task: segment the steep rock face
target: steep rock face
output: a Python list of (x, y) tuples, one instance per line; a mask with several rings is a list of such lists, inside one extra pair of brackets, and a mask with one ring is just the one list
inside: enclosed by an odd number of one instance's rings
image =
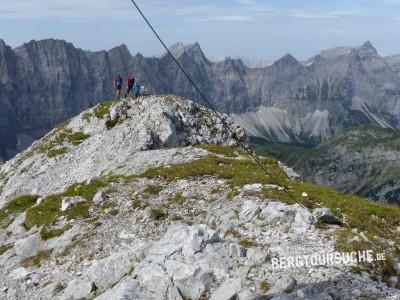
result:
[(74, 48), (72, 44), (57, 40), (45, 40), (38, 42), (32, 41), (13, 50), (0, 42), (0, 62), (2, 70), (1, 74), (0, 103), (2, 114), (0, 118), (0, 148), (1, 156), (8, 158), (27, 147), (36, 139), (46, 133), (57, 124), (94, 105), (102, 99), (112, 98), (111, 78), (119, 71), (125, 71), (131, 57), (125, 46), (107, 52), (93, 53)]
[[(241, 61), (229, 59), (212, 65), (206, 60), (189, 60), (186, 54), (190, 51), (185, 51), (178, 57), (184, 66), (195, 79), (220, 111), (232, 113), (237, 120), (242, 120), (241, 124), (248, 129), (257, 128), (256, 132), (249, 129), (249, 133), (275, 141), (287, 142), (288, 136), (291, 142), (310, 144), (315, 144), (329, 137), (340, 129), (365, 124), (373, 123), (381, 126), (398, 128), (399, 86), (399, 78), (396, 72), (396, 67), (380, 56), (369, 41), (359, 47), (342, 49), (329, 55), (324, 53), (312, 59), (312, 63), (302, 64), (290, 55), (286, 55), (270, 66), (262, 69), (252, 69), (245, 67)], [(281, 110), (287, 117), (277, 120), (264, 115), (265, 108), (275, 110)], [(177, 89), (186, 83), (179, 76), (175, 85)], [(184, 93), (191, 93), (192, 97), (198, 97), (193, 90), (184, 89)], [(195, 47), (194, 53), (201, 51)]]
[[(341, 129), (371, 123), (385, 127), (400, 128), (400, 88), (399, 65), (397, 56), (381, 57), (369, 41), (359, 47), (353, 48), (338, 48), (324, 51), (302, 64), (289, 54), (265, 68), (250, 68), (245, 66), (242, 61), (228, 58), (215, 63), (208, 60), (197, 43), (189, 45), (175, 45), (171, 51), (219, 111), (233, 115), (253, 135), (274, 141), (315, 144), (327, 139)], [(113, 97), (112, 77), (119, 73), (125, 77), (132, 70), (140, 83), (160, 94), (172, 93), (187, 97), (204, 104), (197, 93), (168, 55), (157, 58), (146, 58), (139, 54), (132, 56), (124, 45), (108, 51), (94, 52), (83, 51), (64, 41), (46, 40), (38, 42), (33, 41), (13, 50), (1, 42), (0, 61), (3, 72), (0, 90), (0, 105), (3, 112), (0, 122), (1, 157), (9, 158), (49, 130), (56, 124), (105, 99)], [(269, 111), (280, 110), (285, 117), (271, 118)]]
[(15, 93), (15, 86), (12, 79), (15, 75), (16, 69), (15, 71), (16, 58), (11, 48), (5, 44), (1, 39), (0, 41), (0, 82), (1, 86), (0, 91), (0, 108), (1, 112), (0, 119), (0, 130), (1, 134), (0, 143), (0, 158), (6, 157), (6, 150), (8, 145), (15, 144), (15, 137), (16, 133), (15, 129), (17, 122), (17, 113), (12, 109), (13, 105), (12, 98), (7, 96), (10, 94)]

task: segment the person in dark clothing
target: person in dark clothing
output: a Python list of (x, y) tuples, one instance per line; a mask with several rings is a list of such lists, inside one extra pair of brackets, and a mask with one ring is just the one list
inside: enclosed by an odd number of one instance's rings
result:
[(134, 86), (135, 82), (135, 80), (134, 76), (130, 73), (127, 80), (127, 90), (125, 95), (125, 99), (131, 92), (133, 93)]
[(118, 76), (114, 79), (114, 88), (116, 92), (116, 99), (120, 99), (120, 96), (123, 83), (123, 80), (120, 75), (116, 75)]

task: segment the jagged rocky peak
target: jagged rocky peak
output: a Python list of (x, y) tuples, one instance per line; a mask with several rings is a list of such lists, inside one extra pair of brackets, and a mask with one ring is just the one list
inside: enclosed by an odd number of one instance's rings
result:
[(3, 48), (7, 46), (4, 40), (0, 39), (0, 49)]
[(242, 70), (246, 67), (242, 59), (238, 58), (236, 58), (226, 57), (224, 61), (222, 63), (226, 66), (234, 69), (238, 69)]
[(24, 49), (44, 49), (50, 51), (54, 50), (56, 48), (64, 48), (69, 47), (74, 48), (74, 44), (66, 42), (65, 40), (53, 39), (46, 39), (42, 40), (38, 40), (40, 41), (33, 40), (20, 46), (14, 49), (17, 51)]
[(326, 59), (336, 59), (341, 56), (345, 55), (351, 52), (352, 48), (348, 47), (334, 47), (336, 48), (332, 48), (321, 51), (318, 55)]
[(1, 39), (0, 40), (0, 59), (4, 59), (3, 58), (8, 51), (12, 49)]
[(186, 53), (191, 57), (200, 57), (205, 58), (205, 56), (198, 42), (186, 45), (181, 42), (180, 42), (171, 46), (169, 49), (173, 55), (177, 58), (181, 56), (185, 53)]
[(323, 56), (319, 54), (317, 54), (317, 55), (304, 62), (303, 63), (304, 66), (313, 66), (311, 65), (318, 66), (326, 63), (327, 60), (328, 59)]
[[(178, 42), (169, 47), (169, 49), (171, 52), (175, 57), (179, 57), (184, 51), (185, 47), (185, 44), (181, 42)], [(168, 53), (163, 54), (166, 55), (168, 55)]]
[[(15, 54), (21, 59), (21, 63), (25, 66), (28, 64), (39, 66), (45, 70), (47, 70), (47, 63), (51, 67), (53, 67), (60, 64), (64, 66), (66, 64), (66, 60), (63, 62), (57, 58), (64, 58), (64, 59), (76, 57), (79, 51), (74, 45), (63, 40), (53, 39), (46, 39), (38, 41), (33, 40), (18, 47), (14, 49)], [(52, 61), (44, 63), (40, 60), (46, 57), (46, 59)], [(43, 75), (48, 77), (49, 73)]]
[(195, 42), (195, 43), (187, 45), (185, 48), (185, 52), (186, 51), (190, 53), (200, 54), (204, 55), (204, 54), (199, 43), (197, 42)]
[(286, 65), (293, 66), (300, 65), (296, 58), (289, 53), (288, 53), (274, 63), (274, 65)]
[(365, 43), (358, 47), (354, 49), (355, 52), (360, 58), (364, 59), (378, 56), (378, 52), (376, 48), (374, 47), (370, 41), (366, 41)]
[(128, 47), (124, 44), (121, 45), (113, 48), (108, 52), (110, 55), (119, 54), (126, 59), (132, 57), (132, 56), (128, 48)]

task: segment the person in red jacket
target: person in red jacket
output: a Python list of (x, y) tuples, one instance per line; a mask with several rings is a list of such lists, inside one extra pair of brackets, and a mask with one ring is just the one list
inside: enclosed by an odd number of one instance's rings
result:
[(127, 92), (126, 90), (125, 98), (130, 94), (128, 93), (133, 92), (133, 88), (135, 83), (135, 79), (133, 75), (131, 74), (133, 73), (129, 73), (129, 75), (127, 81)]
[(116, 75), (118, 76), (114, 79), (114, 88), (116, 92), (116, 99), (120, 99), (120, 96), (123, 83), (123, 80), (120, 75)]

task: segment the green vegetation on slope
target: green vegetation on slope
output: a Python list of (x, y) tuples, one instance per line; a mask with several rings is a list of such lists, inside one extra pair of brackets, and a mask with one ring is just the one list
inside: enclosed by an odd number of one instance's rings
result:
[(0, 245), (0, 256), (9, 250), (12, 249), (13, 245), (11, 244), (7, 244), (9, 245)]
[[(393, 203), (400, 203), (400, 190), (389, 191), (384, 188), (394, 186), (400, 177), (400, 162), (395, 157), (400, 154), (400, 132), (395, 130), (382, 128), (371, 125), (367, 125), (345, 130), (316, 148), (306, 148), (294, 145), (271, 143), (261, 139), (253, 138), (250, 142), (259, 155), (270, 155), (286, 163), (292, 167), (306, 179), (315, 182), (323, 182), (344, 192), (349, 192), (373, 199), (382, 200), (382, 190), (386, 201)], [(391, 155), (385, 156), (386, 152)]]
[[(295, 204), (292, 198), (310, 209), (321, 207), (329, 207), (337, 217), (344, 219), (344, 224), (337, 232), (337, 249), (344, 251), (356, 250), (365, 248), (388, 253), (400, 250), (400, 241), (398, 230), (400, 223), (400, 208), (396, 206), (386, 205), (369, 201), (356, 196), (347, 195), (312, 184), (292, 181), (281, 169), (277, 161), (266, 157), (260, 159), (263, 166), (273, 177), (268, 176), (261, 168), (240, 150), (227, 147), (212, 146), (203, 146), (213, 154), (194, 161), (165, 167), (153, 168), (147, 170), (141, 174), (129, 176), (110, 176), (95, 180), (88, 184), (78, 183), (69, 187), (62, 193), (46, 197), (39, 205), (32, 207), (36, 200), (35, 196), (25, 196), (10, 202), (6, 209), (18, 213), (27, 209), (26, 218), (24, 224), (27, 229), (37, 226), (41, 229), (40, 233), (43, 240), (61, 235), (67, 228), (55, 228), (51, 226), (58, 217), (63, 215), (69, 219), (84, 219), (89, 217), (89, 209), (92, 205), (92, 200), (95, 194), (99, 189), (107, 187), (109, 183), (118, 180), (126, 184), (138, 178), (155, 178), (159, 177), (171, 182), (181, 179), (208, 176), (226, 179), (231, 192), (228, 197), (230, 201), (245, 184), (259, 183), (264, 184), (278, 184), (286, 189), (292, 197), (285, 192), (277, 189), (267, 188), (263, 189), (259, 196), (283, 202), (289, 204)], [(76, 197), (83, 197), (86, 201), (78, 204), (66, 212), (60, 212), (61, 201), (65, 197)], [(394, 272), (390, 262), (373, 265), (374, 270), (386, 278)], [(365, 241), (349, 242), (355, 228), (365, 233), (371, 242), (366, 244)], [(151, 210), (151, 219), (159, 220), (167, 216), (162, 207)], [(157, 185), (149, 185), (143, 193), (157, 196), (163, 188)], [(169, 200), (182, 205), (185, 201), (181, 193)], [(132, 208), (145, 208), (140, 200), (136, 198), (132, 200)], [(310, 197), (301, 197), (303, 192), (307, 193)], [(250, 241), (242, 241), (247, 245)]]
[(82, 132), (73, 132), (70, 130), (62, 127), (56, 131), (52, 134), (44, 138), (41, 144), (34, 148), (33, 151), (37, 151), (41, 153), (47, 153), (48, 158), (53, 158), (60, 155), (64, 154), (70, 151), (70, 147), (79, 145), (85, 140), (91, 137)]
[(18, 197), (11, 201), (6, 204), (6, 206), (1, 209), (0, 210), (0, 227), (8, 227), (8, 226), (14, 219), (16, 215), (25, 211), (31, 207), (35, 204), (38, 198), (38, 196), (30, 195), (25, 195)]
[(110, 100), (112, 101), (107, 101), (99, 104), (95, 107), (93, 111), (95, 116), (100, 119), (102, 119), (106, 117), (106, 116), (110, 114), (110, 110), (113, 104), (117, 103), (116, 102), (115, 100)]
[(295, 164), (312, 150), (314, 148), (308, 148), (303, 146), (297, 145), (270, 142), (264, 139), (258, 138), (251, 138), (250, 143), (251, 147), (255, 150), (258, 155), (266, 156), (270, 156), (282, 161), (286, 163), (291, 166)]
[[(262, 161), (264, 167), (279, 181), (278, 184), (287, 188), (291, 196), (295, 198), (297, 202), (302, 204), (311, 209), (322, 206), (330, 208), (339, 218), (343, 214), (347, 216), (346, 225), (350, 228), (356, 228), (368, 232), (372, 235), (380, 235), (395, 240), (397, 239), (396, 230), (397, 226), (400, 226), (400, 207), (377, 203), (355, 196), (343, 194), (330, 189), (325, 188), (312, 184), (292, 181), (287, 176), (279, 167), (277, 161), (265, 157)], [(138, 176), (152, 178), (160, 176), (169, 181), (173, 181), (198, 176), (216, 176), (227, 180), (231, 187), (240, 187), (246, 184), (256, 183), (269, 184), (277, 184), (274, 180), (264, 173), (265, 172), (250, 159), (238, 159), (222, 158), (215, 156), (209, 156), (192, 162), (175, 165), (166, 168), (162, 167), (149, 169)], [(275, 189), (264, 189), (263, 193), (265, 197), (279, 200), (289, 204), (294, 204), (293, 200), (286, 192)], [(310, 197), (301, 197), (303, 192), (307, 193)]]
[[(342, 227), (337, 233), (337, 250), (345, 251), (363, 249), (363, 250), (372, 249), (376, 251), (390, 253), (400, 251), (400, 238), (397, 231), (400, 224), (400, 207), (377, 203), (355, 196), (343, 194), (330, 189), (321, 187), (313, 184), (291, 181), (279, 167), (277, 161), (267, 158), (262, 159), (263, 166), (280, 182), (276, 182), (268, 176), (250, 159), (236, 159), (212, 155), (192, 162), (172, 166), (149, 169), (137, 177), (154, 178), (160, 176), (166, 180), (171, 181), (199, 176), (213, 176), (226, 179), (233, 190), (237, 187), (252, 183), (277, 184), (284, 186), (291, 195), (277, 189), (263, 189), (262, 194), (266, 199), (274, 199), (289, 204), (295, 204), (292, 198), (310, 209), (321, 207), (328, 207), (340, 218), (344, 218), (344, 223)], [(382, 275), (385, 280), (394, 274), (393, 264), (388, 261), (378, 263), (372, 267), (377, 273)], [(371, 239), (371, 243), (359, 242), (349, 243), (346, 233), (352, 232), (355, 227)], [(303, 192), (307, 193), (310, 197), (301, 197)], [(393, 240), (395, 246), (390, 246)]]
[[(116, 126), (119, 122), (119, 118), (117, 118), (113, 120), (110, 119), (110, 111), (114, 104), (118, 102), (118, 100), (110, 100), (112, 101), (107, 101), (99, 104), (95, 107), (93, 111), (95, 116), (100, 119), (106, 119), (105, 126), (106, 124), (107, 129), (111, 129)], [(82, 117), (87, 119), (91, 117), (86, 114)]]
[(241, 155), (246, 155), (246, 152), (243, 150), (239, 148), (235, 148), (223, 146), (213, 145), (207, 144), (202, 145), (196, 146), (199, 148), (204, 149), (210, 152), (228, 157), (237, 157)]
[[(161, 176), (167, 180), (171, 181), (198, 176), (214, 176), (226, 179), (232, 187), (237, 186), (244, 186), (242, 185), (258, 182), (256, 183), (270, 184), (275, 183), (273, 179), (265, 175), (264, 171), (259, 167), (250, 159), (233, 159), (220, 157), (212, 155), (189, 163), (174, 165), (169, 168), (153, 168), (149, 169), (139, 176), (144, 177), (152, 177)], [(287, 184), (289, 180), (284, 172), (279, 169), (277, 161), (266, 158), (261, 161), (263, 165), (274, 177), (279, 179), (282, 184)]]
[[(40, 204), (27, 210), (24, 225), (27, 229), (31, 229), (34, 226), (42, 227), (41, 232), (41, 236), (45, 239), (56, 236), (61, 232), (57, 231), (52, 231), (47, 228), (59, 217), (63, 215), (69, 219), (80, 219), (89, 217), (89, 209), (92, 204), (92, 200), (97, 191), (101, 188), (105, 187), (109, 182), (105, 179), (101, 179), (95, 180), (88, 184), (80, 183), (72, 185), (64, 192), (59, 194), (47, 196)], [(60, 211), (62, 199), (66, 197), (82, 197), (87, 201), (76, 204), (70, 209), (64, 212)]]

